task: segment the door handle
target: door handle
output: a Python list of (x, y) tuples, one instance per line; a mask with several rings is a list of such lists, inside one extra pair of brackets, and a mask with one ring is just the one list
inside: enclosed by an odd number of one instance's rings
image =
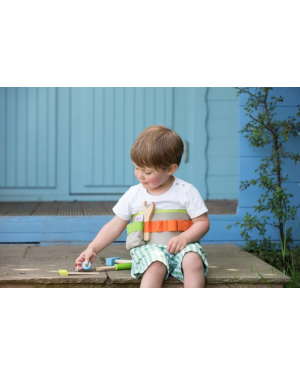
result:
[(184, 158), (185, 162), (188, 162), (188, 143), (189, 142), (185, 141), (184, 146)]

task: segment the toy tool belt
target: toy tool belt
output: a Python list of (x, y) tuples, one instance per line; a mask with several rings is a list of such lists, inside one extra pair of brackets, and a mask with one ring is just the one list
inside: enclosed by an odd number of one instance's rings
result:
[(191, 220), (187, 221), (183, 220), (166, 220), (168, 221), (135, 222), (127, 226), (127, 234), (129, 234), (135, 231), (141, 231), (150, 233), (159, 232), (182, 232), (187, 230), (192, 226), (192, 222)]
[[(167, 245), (170, 239), (189, 229), (193, 224), (186, 210), (155, 210), (151, 222), (137, 221), (127, 225), (127, 235), (126, 248), (130, 249), (148, 244), (158, 244)], [(149, 241), (145, 242), (144, 239), (144, 233), (151, 233), (151, 237)], [(136, 216), (143, 213), (138, 213), (133, 216), (134, 221)]]

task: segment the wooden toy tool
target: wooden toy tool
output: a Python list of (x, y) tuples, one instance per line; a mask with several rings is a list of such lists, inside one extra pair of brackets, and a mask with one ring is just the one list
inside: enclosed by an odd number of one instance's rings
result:
[(59, 275), (62, 276), (68, 276), (83, 275), (87, 275), (85, 276), (92, 275), (99, 275), (99, 272), (69, 272), (66, 270), (58, 270)]
[[(122, 270), (127, 270), (131, 269), (132, 263), (125, 263), (121, 264), (117, 264), (113, 266), (96, 267), (96, 271), (100, 271), (117, 270), (115, 271)], [(91, 274), (90, 272), (89, 274)]]
[[(147, 202), (145, 201), (142, 206), (143, 210), (144, 218), (144, 222), (150, 222), (154, 213), (155, 209), (155, 205), (152, 201), (149, 207), (147, 206)], [(152, 235), (148, 232), (144, 232), (144, 241), (149, 241), (151, 236)]]
[(106, 266), (112, 266), (116, 264), (129, 263), (133, 262), (130, 260), (123, 260), (119, 258), (121, 257), (112, 257), (110, 258), (106, 258)]

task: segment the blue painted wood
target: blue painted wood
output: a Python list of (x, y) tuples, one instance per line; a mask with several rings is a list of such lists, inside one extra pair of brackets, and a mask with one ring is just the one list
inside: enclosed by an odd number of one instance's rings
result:
[[(234, 119), (212, 119), (209, 115), (208, 122), (208, 128), (209, 138), (220, 138), (224, 139), (231, 138), (239, 138), (238, 129), (239, 131), (238, 122), (238, 103), (236, 107), (237, 111), (237, 112)], [(238, 148), (236, 151), (236, 156), (238, 159)]]
[[(274, 87), (269, 98), (271, 101), (271, 96), (279, 97), (281, 95), (284, 99), (283, 103), (278, 103), (279, 106), (287, 106), (295, 107), (299, 105), (300, 89), (299, 87), (290, 87), (286, 88), (282, 87)], [(244, 106), (245, 105), (249, 95), (243, 94), (241, 95), (240, 96), (240, 106)], [(252, 92), (255, 93), (255, 89), (252, 89)]]
[[(184, 142), (189, 142), (189, 144), (193, 141), (192, 132), (192, 126), (191, 113), (187, 105), (188, 99), (191, 92), (188, 88), (179, 88), (174, 89), (174, 129), (180, 136)], [(184, 156), (176, 174), (175, 175), (183, 179), (183, 180), (188, 181), (193, 184), (192, 179), (192, 164), (184, 162)]]
[[(165, 125), (164, 121), (165, 119), (165, 89), (163, 88), (158, 88), (155, 88), (155, 122), (162, 125)], [(138, 135), (136, 132), (136, 136)]]
[[(262, 162), (262, 157), (240, 157), (240, 177), (241, 181), (253, 179), (258, 179), (258, 172), (255, 173), (255, 171), (259, 166)], [(288, 182), (295, 182), (300, 183), (300, 163), (295, 164), (291, 159), (285, 159), (282, 165), (282, 176), (284, 177), (288, 174)], [(275, 182), (277, 178), (276, 174), (274, 173), (273, 177)], [(300, 151), (300, 144), (299, 145), (299, 153)], [(300, 136), (298, 141), (300, 142)]]
[(38, 88), (28, 88), (27, 91), (28, 115), (27, 127), (28, 131), (28, 146), (27, 169), (27, 187), (34, 188), (38, 186), (37, 181), (37, 141), (38, 131), (37, 112), (37, 108)]
[(56, 158), (57, 154), (57, 137), (56, 139), (57, 131), (56, 106), (57, 92), (56, 88), (48, 88), (47, 105), (47, 111), (48, 115), (47, 116), (47, 187), (51, 186), (52, 188), (56, 187), (56, 168), (57, 162)]
[[(0, 243), (13, 242), (25, 243), (30, 242), (36, 242), (40, 243), (51, 242), (62, 242), (66, 243), (71, 242), (91, 242), (99, 231), (112, 217), (108, 216), (63, 217), (47, 216), (36, 217), (32, 216), (30, 217), (0, 217)], [(204, 243), (223, 243), (221, 242), (233, 243), (242, 240), (239, 227), (234, 227), (229, 230), (225, 229), (227, 225), (232, 224), (243, 218), (246, 212), (253, 213), (250, 209), (240, 210), (238, 215), (210, 215), (211, 229), (201, 242)], [(300, 231), (299, 227), (294, 221), (294, 241), (300, 241)], [(277, 232), (274, 228), (270, 227), (267, 232), (274, 240), (278, 240), (279, 236)], [(126, 231), (115, 241), (123, 243), (126, 239)]]
[(209, 88), (207, 98), (208, 113), (207, 122), (208, 136), (207, 159), (207, 175), (208, 199), (237, 199), (238, 195), (238, 103), (238, 99), (234, 88), (216, 88)]
[[(222, 157), (214, 156), (210, 156), (208, 160), (209, 162), (209, 171), (208, 176), (213, 177), (234, 176), (238, 181), (238, 174), (237, 172), (239, 167), (239, 163), (238, 158), (235, 157), (237, 156), (226, 156)], [(237, 195), (237, 193), (234, 189), (233, 193)]]
[[(60, 88), (17, 88), (9, 89), (1, 88), (0, 93), (3, 99), (0, 103), (2, 107), (0, 122), (1, 140), (4, 145), (1, 150), (3, 156), (0, 160), (0, 185), (2, 201), (17, 200), (27, 201), (34, 200), (103, 200), (116, 200), (133, 184), (137, 183), (133, 173), (132, 163), (129, 156), (131, 146), (137, 135), (146, 127), (156, 123), (167, 125), (180, 133), (183, 139), (189, 142), (189, 153), (190, 161), (181, 165), (178, 176), (194, 184), (205, 198), (205, 171), (207, 167), (205, 160), (205, 149), (207, 141), (206, 130), (204, 126), (208, 105), (204, 93), (208, 90), (204, 88)], [(223, 93), (220, 98), (220, 90), (213, 87), (210, 100), (227, 100)], [(5, 149), (8, 137), (13, 144), (9, 149)], [(9, 161), (11, 168), (8, 176), (6, 164)], [(12, 124), (8, 136), (7, 121)], [(8, 187), (6, 181), (8, 177), (13, 185)], [(87, 198), (84, 194), (93, 194)], [(111, 124), (105, 128), (104, 123)], [(8, 104), (7, 95), (11, 98)]]
[[(49, 102), (48, 122), (49, 126), (48, 149), (49, 154), (48, 161), (48, 172), (47, 176), (50, 187), (37, 188), (37, 174), (38, 170), (37, 155), (37, 128), (38, 124), (37, 120), (38, 106), (37, 108), (38, 96), (38, 92), (37, 88), (26, 88), (27, 117), (27, 139), (23, 141), (25, 143), (27, 162), (26, 183), (26, 187), (13, 187), (15, 188), (0, 187), (0, 201), (36, 201), (43, 200), (48, 201), (68, 199), (69, 195), (69, 125), (70, 121), (69, 114), (70, 113), (69, 88), (49, 89)], [(53, 151), (52, 147), (53, 143), (55, 146)], [(56, 175), (59, 177), (56, 182)]]
[(201, 195), (204, 199), (208, 197), (208, 190), (206, 178), (207, 170), (207, 144), (208, 134), (206, 125), (207, 115), (207, 104), (206, 99), (208, 88), (193, 88), (193, 98), (190, 103), (191, 103), (193, 112), (194, 113), (192, 125), (193, 139), (190, 143), (190, 162), (192, 165), (192, 173), (193, 177), (192, 182), (200, 192)]
[(174, 128), (173, 109), (173, 102), (174, 88), (165, 88), (165, 113), (164, 124), (169, 127), (173, 129)]
[[(104, 88), (100, 89), (90, 88), (74, 88), (72, 90), (71, 117), (71, 194), (98, 194), (101, 200), (101, 194), (115, 194), (115, 199), (119, 198), (130, 186), (137, 183), (134, 176), (132, 163), (130, 159), (130, 150), (134, 141), (141, 131), (151, 124), (146, 123), (146, 115), (153, 113), (155, 122), (164, 124), (168, 121), (172, 121), (172, 88)], [(95, 156), (99, 156), (99, 161)], [(172, 127), (172, 123), (168, 126)]]
[[(238, 119), (238, 100), (237, 98), (234, 100), (230, 101), (226, 100), (222, 101), (211, 101), (209, 102), (209, 106), (210, 118), (213, 120), (229, 120), (233, 121), (233, 123)], [(232, 126), (236, 125), (236, 131), (237, 129), (237, 124), (232, 124), (234, 125)]]
[[(110, 188), (115, 185), (113, 180), (114, 158), (114, 153), (118, 153), (120, 151), (115, 149), (115, 144), (114, 133), (115, 129), (114, 118), (114, 111), (118, 111), (120, 108), (115, 108), (114, 97), (114, 88), (104, 88), (105, 95), (104, 108), (104, 137), (103, 141), (105, 160), (104, 186), (107, 186), (106, 193), (110, 192)], [(121, 169), (117, 167), (118, 171)]]
[[(71, 143), (72, 155), (76, 154), (76, 160), (75, 162), (79, 164), (82, 170), (82, 176), (83, 180), (87, 186), (93, 185), (94, 180), (95, 162), (94, 153), (96, 140), (94, 135), (95, 133), (95, 116), (94, 112), (95, 108), (95, 93), (93, 88), (79, 88), (81, 96), (82, 104), (82, 116), (78, 124), (78, 128), (76, 128), (81, 136), (78, 147), (72, 147), (72, 141)], [(82, 149), (80, 143), (84, 142), (86, 148)], [(82, 154), (78, 152), (80, 150), (87, 156), (82, 158)], [(74, 129), (72, 126), (72, 135)], [(78, 184), (79, 181), (75, 182)]]
[(0, 121), (0, 126), (3, 136), (2, 140), (3, 144), (1, 164), (0, 186), (4, 195), (7, 190), (15, 189), (10, 194), (19, 194), (19, 189), (30, 188), (51, 188), (55, 187), (55, 176), (56, 172), (55, 168), (56, 158), (56, 120), (55, 116), (56, 110), (55, 94), (55, 89), (49, 88), (1, 88), (1, 103), (2, 113)]
[[(136, 89), (135, 87), (135, 111), (134, 115), (135, 129), (135, 140), (141, 132), (145, 129), (145, 121), (144, 117), (145, 107), (148, 105), (145, 101), (145, 89), (141, 87), (137, 87)], [(162, 104), (164, 107), (164, 96), (163, 94), (162, 100)]]
[(207, 98), (208, 102), (215, 101), (219, 102), (220, 101), (236, 102), (237, 100), (237, 92), (235, 88), (233, 87), (210, 87), (208, 91), (208, 93)]
[[(70, 117), (71, 113), (70, 108), (70, 98), (71, 92), (70, 88), (57, 88), (57, 140), (56, 144), (57, 172), (57, 177), (55, 193), (52, 192), (52, 199), (63, 200), (62, 196), (63, 197), (70, 197), (69, 193), (70, 191), (70, 125)], [(45, 195), (51, 196), (50, 192), (46, 191)], [(44, 201), (44, 195), (43, 198)]]
[[(234, 147), (234, 141), (228, 130), (232, 121), (231, 115), (227, 114), (221, 117), (220, 112), (225, 111), (230, 100), (225, 98), (219, 88), (208, 89), (206, 101), (200, 89), (197, 93), (197, 88), (178, 88), (174, 89), (152, 88), (143, 89), (125, 88), (115, 89), (113, 99), (120, 110), (114, 112), (113, 126), (119, 125), (120, 137), (114, 137), (115, 142), (113, 145), (120, 153), (114, 153), (115, 163), (120, 165), (121, 173), (114, 167), (112, 179), (117, 186), (124, 181), (130, 186), (137, 182), (134, 178), (132, 165), (129, 156), (131, 146), (138, 130), (137, 126), (143, 119), (145, 127), (157, 122), (167, 124), (171, 122), (175, 130), (179, 132), (184, 140), (190, 141), (190, 156), (193, 155), (193, 163), (182, 163), (177, 175), (196, 185), (203, 197), (208, 198), (203, 187), (197, 182), (197, 178), (204, 182), (201, 174), (207, 167), (208, 185), (213, 184), (209, 198), (234, 198), (231, 188), (237, 185), (233, 175), (234, 163), (229, 165), (230, 158), (220, 154), (214, 155), (214, 149), (218, 152), (224, 147), (215, 138), (228, 138), (231, 146), (227, 147), (231, 153)], [(15, 103), (18, 109), (14, 125), (17, 136), (15, 140), (15, 160), (13, 164), (19, 166), (24, 160), (24, 153), (27, 158), (27, 170), (24, 188), (24, 170), (17, 170), (9, 177), (15, 176), (15, 187), (6, 188), (1, 185), (1, 201), (20, 200), (26, 201), (37, 200), (99, 200), (116, 200), (120, 195), (106, 194), (108, 195), (85, 196), (77, 194), (70, 195), (69, 157), (70, 143), (70, 113), (76, 112), (76, 107), (71, 109), (70, 88), (48, 89), (48, 93), (34, 88), (22, 89), (18, 89), (14, 99), (13, 90), (10, 95)], [(98, 143), (99, 135), (104, 131), (99, 124), (97, 119), (100, 115), (102, 125), (105, 114), (101, 108), (104, 88), (95, 88), (93, 100), (99, 104), (93, 106), (94, 118), (90, 120), (92, 127), (85, 128), (84, 137), (88, 129), (93, 136), (90, 158), (92, 163), (85, 163), (77, 152), (83, 169), (86, 174), (90, 165), (92, 168), (89, 172), (89, 181), (96, 186), (104, 186), (106, 177), (104, 168), (97, 168), (106, 164), (104, 150), (105, 146)], [(1, 88), (0, 93), (0, 105), (4, 110), (0, 111), (0, 131), (7, 139), (5, 115), (8, 109), (6, 89)], [(208, 165), (202, 164), (204, 159), (198, 160), (200, 143), (195, 141), (201, 137), (209, 146), (207, 150), (209, 154)], [(246, 191), (239, 194), (240, 205), (254, 206), (252, 197), (257, 200), (257, 194)], [(5, 141), (0, 150), (4, 156), (0, 158), (0, 185), (6, 179)], [(250, 148), (247, 141), (241, 136), (240, 148), (241, 154), (246, 156), (257, 155), (257, 151)], [(204, 113), (208, 113), (206, 120), (208, 132), (205, 138), (198, 120)], [(294, 107), (282, 107), (279, 112), (282, 117), (297, 113)], [(44, 160), (50, 172), (39, 177), (39, 159)], [(290, 143), (291, 150), (299, 151), (299, 139), (293, 139)], [(296, 197), (298, 193), (297, 177), (298, 169), (293, 175), (295, 183), (292, 188)], [(24, 129), (27, 125), (27, 139), (22, 146), (22, 136), (18, 137)], [(49, 143), (40, 150), (37, 146), (39, 136), (43, 144), (48, 137)], [(216, 103), (221, 100), (227, 103), (221, 109), (217, 110)], [(13, 112), (10, 108), (9, 122), (13, 121)], [(78, 119), (86, 124), (81, 114), (77, 113)], [(57, 139), (57, 148), (50, 146), (54, 144), (54, 139)], [(166, 99), (165, 111), (160, 108)], [(48, 111), (47, 122), (42, 114)], [(47, 187), (38, 186), (46, 180)], [(27, 108), (27, 123), (23, 120)], [(158, 108), (156, 108), (157, 98), (159, 98)], [(143, 118), (138, 108), (142, 108)], [(214, 108), (212, 116), (209, 115), (212, 108)], [(210, 100), (215, 106), (210, 107)], [(245, 118), (241, 111), (241, 119)], [(48, 147), (48, 154), (44, 152)], [(193, 112), (194, 107), (198, 113)], [(246, 172), (245, 167), (241, 171)], [(193, 130), (195, 124), (197, 129)]]
[(89, 167), (90, 173), (93, 177), (93, 182), (89, 185), (95, 185), (100, 186), (104, 184), (104, 175), (105, 171), (104, 164), (105, 166), (104, 147), (103, 143), (104, 137), (104, 123), (103, 119), (104, 109), (104, 88), (95, 88), (94, 97), (94, 122), (93, 145), (93, 156), (90, 158), (94, 160)]
[(125, 183), (124, 172), (124, 167), (125, 159), (124, 161), (125, 150), (124, 139), (126, 130), (124, 126), (124, 98), (125, 88), (115, 88), (115, 106), (119, 110), (114, 112), (115, 120), (115, 124), (116, 124), (114, 137), (115, 139), (115, 149), (119, 151), (114, 153), (114, 161), (113, 178), (115, 185), (119, 186)]
[[(234, 137), (230, 138), (210, 138), (209, 140), (207, 154), (208, 158), (213, 157), (219, 157), (220, 159), (224, 157), (229, 157), (233, 158), (238, 159), (237, 155), (238, 145), (238, 139), (237, 137)], [(237, 171), (236, 169), (236, 173), (237, 175)], [(208, 161), (209, 163), (209, 158)]]
[[(22, 217), (0, 217), (0, 242), (31, 242), (54, 241), (91, 241), (99, 231), (113, 216), (85, 216), (81, 217), (65, 216), (42, 216), (38, 217), (32, 216)], [(116, 241), (126, 241), (126, 229)]]
[(19, 88), (17, 91), (17, 102), (16, 115), (17, 119), (16, 124), (17, 124), (16, 139), (17, 144), (16, 151), (17, 173), (16, 186), (19, 187), (26, 186), (26, 175), (27, 159), (26, 161), (27, 155), (27, 122), (26, 124), (27, 116), (27, 97), (26, 88)]
[(211, 176), (211, 175), (207, 177), (207, 182), (210, 188), (209, 195), (210, 199), (224, 199), (225, 196), (226, 198), (227, 199), (236, 199), (237, 197), (239, 183), (238, 182), (238, 177), (236, 176), (225, 175)]
[[(134, 128), (135, 124), (134, 118), (135, 114), (135, 88), (125, 88), (125, 94), (124, 103), (125, 101), (124, 110), (125, 108), (124, 117), (124, 122), (125, 144), (124, 149), (125, 147), (124, 162), (124, 183), (126, 186), (130, 186), (137, 183), (137, 182), (134, 176), (134, 168), (131, 161), (130, 156), (130, 151), (132, 146), (132, 142), (135, 137), (135, 132)], [(153, 103), (152, 111), (155, 108)]]
[(7, 149), (6, 160), (6, 182), (5, 187), (16, 187), (16, 176), (17, 172), (16, 167), (16, 149), (17, 151), (16, 142), (16, 111), (17, 105), (16, 92), (16, 88), (7, 88), (6, 115), (6, 120), (7, 124), (6, 131), (6, 142), (7, 146), (6, 151)]
[(144, 115), (145, 121), (145, 127), (151, 126), (151, 125), (155, 124), (155, 107), (154, 103), (155, 95), (155, 88), (153, 87), (149, 87), (145, 92), (145, 101), (147, 104), (145, 107)]
[(188, 162), (185, 162), (185, 156), (183, 156), (181, 164), (176, 175), (176, 176), (185, 180), (194, 185), (200, 192), (201, 196), (205, 199), (207, 196), (207, 188), (205, 179), (207, 166), (206, 159), (206, 152), (207, 136), (206, 123), (207, 109), (206, 98), (207, 88), (176, 88), (174, 92), (174, 129), (181, 137), (184, 143), (188, 141), (188, 150), (189, 158)]
[(38, 125), (38, 134), (36, 148), (37, 146), (37, 170), (38, 186), (43, 187), (47, 186), (47, 121), (48, 117), (47, 110), (47, 88), (38, 88), (38, 111), (37, 115)]
[(6, 184), (6, 131), (6, 127), (7, 129), (6, 122), (6, 89), (4, 88), (0, 88), (0, 187), (5, 186)]

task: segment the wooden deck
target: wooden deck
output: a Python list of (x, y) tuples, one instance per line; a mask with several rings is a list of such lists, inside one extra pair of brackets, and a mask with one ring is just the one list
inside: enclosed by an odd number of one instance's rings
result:
[[(0, 202), (0, 216), (84, 216), (107, 215), (114, 215), (112, 209), (116, 202), (115, 200), (110, 202)], [(206, 200), (206, 204), (210, 214), (236, 214), (237, 200)]]

